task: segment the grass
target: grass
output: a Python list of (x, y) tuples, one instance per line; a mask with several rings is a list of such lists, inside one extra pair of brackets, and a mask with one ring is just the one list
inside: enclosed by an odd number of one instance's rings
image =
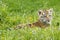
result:
[[(0, 40), (60, 40), (60, 5), (59, 7), (60, 3), (60, 0), (23, 0), (25, 1), (21, 0), (0, 0)], [(27, 28), (15, 30), (14, 29), (10, 30), (7, 29), (10, 28), (11, 28), (18, 24), (23, 23), (32, 23), (36, 21), (37, 21), (38, 17), (38, 13), (37, 15), (39, 9), (50, 9), (48, 8), (53, 8), (54, 10), (53, 15), (52, 26), (44, 29), (36, 27), (32, 28)]]

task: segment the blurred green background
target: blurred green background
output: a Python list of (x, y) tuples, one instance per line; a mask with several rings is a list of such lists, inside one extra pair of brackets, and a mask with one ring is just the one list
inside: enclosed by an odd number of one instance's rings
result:
[[(60, 0), (0, 0), (0, 40), (60, 40)], [(41, 9), (50, 9), (48, 8), (53, 8), (53, 18), (52, 23), (52, 27), (53, 28), (49, 27), (45, 29), (39, 28), (30, 28), (26, 29), (28, 28), (23, 29), (13, 30), (13, 29), (10, 31), (6, 29), (11, 28), (12, 28), (16, 25), (22, 23), (32, 23), (38, 20), (38, 10)]]

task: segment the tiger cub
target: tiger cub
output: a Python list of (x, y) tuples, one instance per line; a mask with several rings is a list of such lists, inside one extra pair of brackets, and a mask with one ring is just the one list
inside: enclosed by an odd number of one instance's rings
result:
[(44, 28), (50, 25), (51, 25), (52, 16), (53, 10), (51, 7), (50, 9), (44, 10), (39, 10), (38, 13), (38, 17), (39, 17), (37, 21), (38, 22), (36, 22), (29, 24), (20, 24), (16, 26), (15, 25), (15, 29), (17, 29), (25, 27), (25, 26), (30, 27), (36, 27), (34, 26)]

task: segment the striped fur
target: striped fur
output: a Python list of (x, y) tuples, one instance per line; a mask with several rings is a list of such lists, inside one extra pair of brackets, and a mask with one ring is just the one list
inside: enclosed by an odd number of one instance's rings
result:
[(33, 26), (44, 28), (50, 25), (51, 25), (52, 15), (53, 9), (49, 8), (51, 9), (43, 10), (39, 10), (38, 13), (39, 19), (37, 20), (38, 21), (30, 24), (20, 24), (14, 27), (16, 28), (13, 29), (17, 29), (22, 28), (26, 26), (29, 27), (35, 27)]

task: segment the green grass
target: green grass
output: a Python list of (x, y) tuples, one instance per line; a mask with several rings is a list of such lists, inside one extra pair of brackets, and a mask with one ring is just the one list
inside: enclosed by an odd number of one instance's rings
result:
[[(0, 40), (60, 40), (60, 0), (0, 0)], [(16, 25), (22, 23), (32, 23), (36, 21), (37, 21), (38, 17), (38, 13), (37, 15), (39, 9), (50, 9), (48, 8), (53, 8), (54, 11), (53, 14), (52, 26), (44, 29), (42, 28), (34, 27), (36, 28), (27, 28), (15, 30), (14, 29), (10, 30), (8, 30), (8, 28), (12, 28)]]

